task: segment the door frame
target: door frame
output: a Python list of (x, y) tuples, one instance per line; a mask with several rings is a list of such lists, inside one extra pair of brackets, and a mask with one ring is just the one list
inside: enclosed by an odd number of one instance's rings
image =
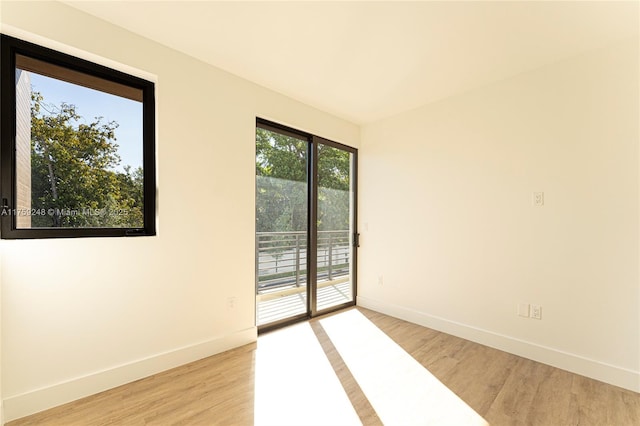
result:
[[(257, 325), (258, 333), (264, 332), (339, 310), (356, 304), (357, 290), (357, 251), (358, 245), (357, 208), (358, 190), (357, 179), (358, 149), (302, 131), (268, 120), (256, 117), (256, 126), (266, 130), (301, 139), (307, 140), (307, 249), (306, 253), (307, 271), (307, 309), (306, 313), (293, 316), (262, 325)], [(351, 250), (351, 263), (350, 268), (352, 299), (353, 300), (321, 310), (317, 310), (317, 243), (318, 231), (317, 227), (318, 207), (318, 160), (320, 144), (349, 152), (352, 156), (350, 181), (351, 179), (353, 209), (352, 226), (350, 238)], [(256, 299), (256, 314), (257, 312), (257, 297)], [(257, 294), (257, 287), (254, 292)], [(257, 324), (257, 314), (255, 320)]]

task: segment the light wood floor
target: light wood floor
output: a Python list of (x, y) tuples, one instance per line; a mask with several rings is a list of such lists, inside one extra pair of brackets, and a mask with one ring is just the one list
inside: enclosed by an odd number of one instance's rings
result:
[[(364, 316), (393, 340), (491, 425), (640, 425), (640, 394), (609, 385), (461, 339), (364, 309), (357, 308)], [(255, 373), (257, 345), (251, 344), (28, 417), (7, 424), (11, 426), (28, 425), (248, 425), (254, 424)], [(312, 320), (310, 325), (357, 414), (364, 425), (381, 425), (376, 412), (318, 320)], [(314, 385), (310, 384), (306, 389), (293, 389), (292, 392), (308, 392), (313, 399)], [(329, 411), (332, 407), (319, 407)]]

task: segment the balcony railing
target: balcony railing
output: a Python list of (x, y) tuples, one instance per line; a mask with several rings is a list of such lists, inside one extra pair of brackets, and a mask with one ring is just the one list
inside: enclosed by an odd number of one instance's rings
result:
[[(307, 238), (306, 232), (256, 232), (256, 284), (257, 294), (263, 294), (286, 288), (300, 287), (306, 285), (307, 279)], [(330, 280), (349, 275), (350, 253), (350, 244), (349, 231), (319, 231), (317, 241), (317, 257), (318, 281)]]

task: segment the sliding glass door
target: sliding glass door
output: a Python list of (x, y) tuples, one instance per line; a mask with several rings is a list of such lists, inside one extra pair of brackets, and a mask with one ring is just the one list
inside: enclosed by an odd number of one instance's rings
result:
[(322, 312), (328, 309), (354, 301), (353, 288), (354, 278), (353, 274), (354, 246), (354, 191), (354, 166), (355, 152), (328, 144), (331, 142), (316, 138), (317, 170), (317, 184), (315, 189), (316, 213), (316, 268), (314, 294), (316, 312)]
[(273, 123), (258, 119), (256, 133), (256, 240), (255, 253), (256, 295), (256, 323), (262, 330), (355, 304), (355, 228), (356, 150), (349, 147)]

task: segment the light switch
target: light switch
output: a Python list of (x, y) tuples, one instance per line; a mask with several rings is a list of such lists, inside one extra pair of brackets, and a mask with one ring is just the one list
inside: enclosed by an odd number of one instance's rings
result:
[(533, 205), (537, 207), (541, 207), (544, 206), (544, 192), (533, 192)]

